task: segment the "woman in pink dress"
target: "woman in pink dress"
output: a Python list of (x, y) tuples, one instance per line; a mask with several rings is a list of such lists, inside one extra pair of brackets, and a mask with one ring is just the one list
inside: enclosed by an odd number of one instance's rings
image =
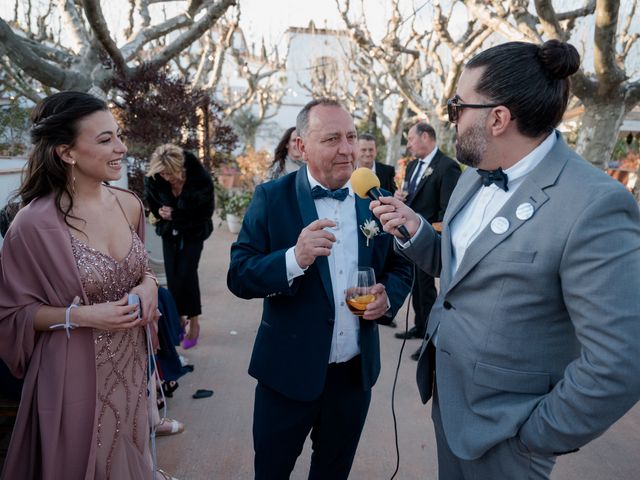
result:
[[(33, 111), (31, 132), (33, 147), (19, 195), (23, 205), (8, 230), (0, 256), (0, 355), (14, 375), (25, 378), (18, 414), (2, 476), (3, 479), (91, 480), (159, 478), (153, 470), (149, 444), (147, 349), (146, 325), (157, 320), (157, 283), (149, 269), (143, 241), (144, 217), (140, 200), (131, 192), (107, 186), (105, 182), (120, 179), (126, 150), (118, 125), (104, 102), (86, 93), (61, 92), (44, 99)], [(128, 302), (128, 294), (137, 294), (142, 308)]]

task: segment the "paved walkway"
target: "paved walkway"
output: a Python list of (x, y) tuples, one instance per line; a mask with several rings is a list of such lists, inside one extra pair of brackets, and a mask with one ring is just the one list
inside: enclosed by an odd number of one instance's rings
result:
[[(184, 433), (158, 439), (158, 457), (160, 466), (181, 480), (249, 480), (253, 478), (253, 462), (251, 430), (255, 381), (247, 373), (250, 355), (261, 312), (261, 300), (246, 301), (236, 298), (226, 289), (226, 275), (229, 258), (229, 246), (236, 238), (222, 225), (205, 244), (200, 270), (204, 314), (201, 329), (201, 341), (196, 347), (183, 353), (195, 366), (195, 371), (179, 379), (180, 386), (168, 402), (169, 416), (183, 421), (187, 427)], [(354, 480), (383, 480), (391, 478), (396, 460), (391, 404), (393, 377), (402, 342), (392, 337), (395, 330), (381, 326), (382, 373), (373, 392), (372, 403), (350, 478)], [(632, 480), (640, 477), (640, 404), (631, 411), (603, 436), (575, 454), (561, 457), (552, 477), (556, 480)], [(415, 362), (408, 357), (419, 345), (416, 339), (407, 342), (403, 355), (396, 393), (396, 397), (401, 465), (396, 480), (433, 480), (437, 479), (435, 444), (430, 418), (430, 405), (422, 406), (415, 383)], [(306, 479), (311, 447), (308, 441), (291, 478), (295, 480)], [(216, 392), (212, 398), (195, 400), (190, 396), (198, 388), (211, 388)], [(400, 312), (403, 323), (406, 310)]]

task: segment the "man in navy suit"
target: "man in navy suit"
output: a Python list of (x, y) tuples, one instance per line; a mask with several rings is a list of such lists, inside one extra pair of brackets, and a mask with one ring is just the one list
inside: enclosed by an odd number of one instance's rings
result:
[(396, 191), (395, 176), (395, 169), (393, 166), (384, 164), (380, 162), (375, 161), (377, 154), (376, 140), (374, 136), (368, 133), (359, 134), (358, 141), (359, 152), (358, 155), (358, 166), (371, 169), (376, 175), (380, 181), (381, 188), (393, 193)]
[[(298, 145), (307, 165), (298, 171), (257, 187), (237, 241), (233, 244), (227, 281), (230, 291), (242, 298), (265, 298), (262, 313), (248, 373), (258, 380), (255, 396), (253, 433), (255, 454), (255, 478), (273, 480), (288, 478), (310, 432), (313, 448), (309, 479), (347, 479), (370, 403), (371, 390), (380, 372), (378, 323), (390, 323), (410, 290), (410, 266), (393, 251), (392, 235), (365, 235), (360, 227), (372, 219), (368, 201), (355, 196), (349, 182), (357, 152), (357, 136), (352, 117), (339, 103), (325, 98), (309, 102), (297, 117)], [(378, 280), (372, 290), (376, 300), (367, 305), (364, 315), (358, 319), (347, 307), (344, 294), (357, 267), (372, 267)]]

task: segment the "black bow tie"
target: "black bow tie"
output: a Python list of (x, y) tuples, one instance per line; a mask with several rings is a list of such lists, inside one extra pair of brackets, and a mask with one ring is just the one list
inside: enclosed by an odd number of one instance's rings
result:
[(477, 173), (481, 176), (483, 185), (488, 186), (494, 184), (505, 191), (508, 191), (508, 177), (506, 173), (505, 173), (500, 166), (498, 169), (490, 171), (487, 170), (477, 169)]
[(339, 201), (344, 201), (348, 194), (349, 189), (345, 187), (346, 188), (332, 190), (328, 190), (318, 185), (317, 185), (311, 189), (311, 195), (313, 199), (319, 199), (327, 197), (335, 199)]

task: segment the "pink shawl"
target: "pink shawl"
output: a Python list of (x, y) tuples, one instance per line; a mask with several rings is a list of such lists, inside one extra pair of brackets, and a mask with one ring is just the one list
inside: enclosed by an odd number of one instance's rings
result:
[[(64, 330), (48, 332), (36, 332), (33, 327), (34, 316), (41, 305), (67, 307), (76, 295), (87, 302), (71, 247), (70, 234), (61, 214), (56, 208), (53, 195), (34, 200), (19, 212), (7, 233), (0, 255), (0, 356), (15, 376), (25, 379), (20, 405), (7, 457), (2, 474), (3, 479), (94, 480), (96, 437), (95, 410), (97, 390), (93, 331), (87, 328), (73, 330), (68, 340)], [(137, 233), (144, 240), (144, 215), (140, 215)]]

